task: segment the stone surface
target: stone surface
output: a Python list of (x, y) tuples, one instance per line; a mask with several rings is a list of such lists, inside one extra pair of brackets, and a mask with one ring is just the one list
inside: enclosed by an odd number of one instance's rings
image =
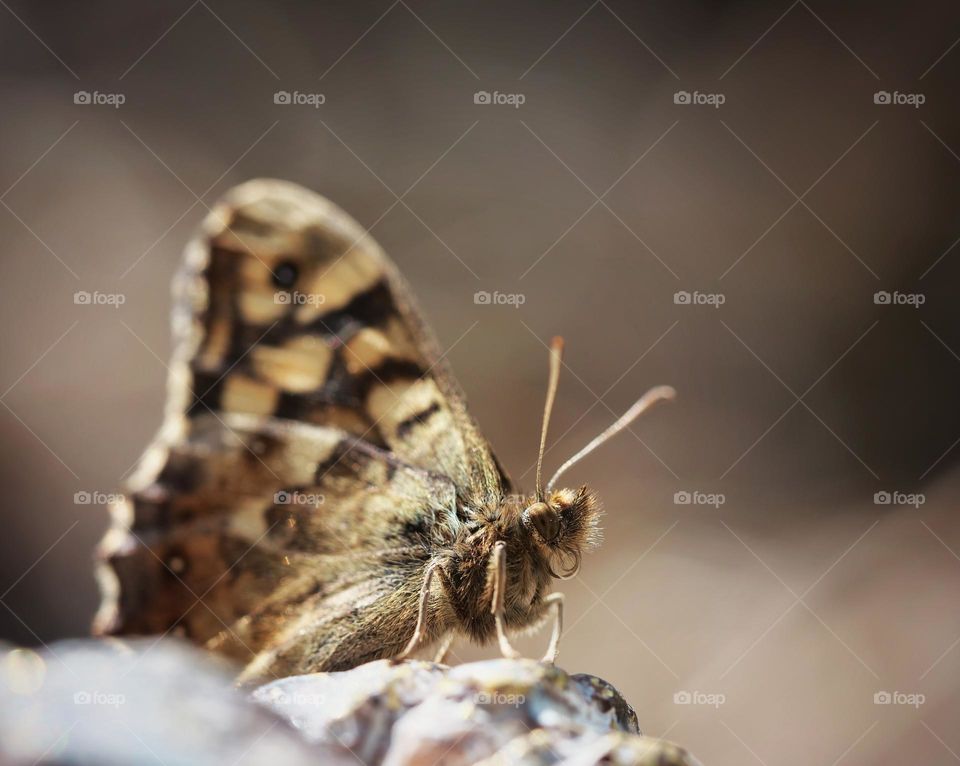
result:
[(491, 660), (452, 667), (420, 661), (370, 663), (346, 672), (300, 676), (277, 680), (250, 692), (233, 686), (236, 669), (200, 650), (170, 639), (164, 641), (66, 641), (39, 652), (0, 647), (0, 764), (116, 764), (161, 763), (165, 766), (214, 763), (297, 766), (303, 764), (410, 766), (506, 766), (510, 764), (585, 766), (602, 763), (668, 766), (691, 766), (697, 762), (675, 745), (640, 735), (634, 711), (609, 683), (589, 675), (569, 675), (561, 669), (529, 660)]
[(530, 660), (498, 659), (449, 667), (415, 660), (394, 665), (387, 661), (374, 662), (347, 672), (309, 675), (275, 681), (256, 690), (251, 696), (298, 727), (308, 740), (354, 753), (361, 763), (388, 766), (465, 766), (469, 764), (558, 764), (587, 766), (600, 763), (687, 766), (697, 762), (683, 750), (669, 743), (640, 735), (634, 711), (612, 686), (601, 679), (587, 675), (570, 676), (561, 669)]
[(176, 641), (141, 640), (127, 643), (85, 640), (60, 643), (38, 653), (27, 650), (2, 651), (0, 658), (0, 765), (31, 765), (37, 763), (117, 765), (146, 764), (282, 764), (289, 766), (357, 764), (354, 758), (306, 742), (293, 727), (232, 688), (234, 669), (215, 660), (210, 654)]

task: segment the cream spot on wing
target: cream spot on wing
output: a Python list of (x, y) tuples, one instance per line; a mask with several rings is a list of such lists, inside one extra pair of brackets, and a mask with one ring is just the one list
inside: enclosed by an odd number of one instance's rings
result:
[(388, 464), (384, 461), (376, 458), (365, 463), (358, 469), (358, 479), (370, 486), (383, 486), (388, 482), (389, 472)]
[(261, 325), (270, 323), (277, 320), (287, 313), (291, 304), (282, 300), (290, 296), (277, 290), (272, 280), (273, 276), (270, 261), (264, 261), (254, 257), (248, 253), (240, 253), (238, 265), (239, 295), (237, 297), (239, 312), (243, 320), (250, 324)]
[(422, 358), (411, 336), (408, 328), (399, 317), (394, 316), (387, 321), (382, 329), (383, 333), (387, 338), (393, 350), (392, 352), (395, 357), (400, 357), (414, 361), (421, 361)]
[(320, 404), (304, 415), (303, 420), (308, 423), (326, 426), (362, 436), (371, 424), (361, 412), (350, 407)]
[(371, 388), (367, 401), (367, 409), (371, 420), (379, 422), (381, 430), (388, 433), (393, 432), (398, 424), (411, 415), (424, 411), (433, 403), (442, 401), (434, 381), (428, 379), (414, 380), (396, 380), (388, 384), (379, 383)]
[[(366, 405), (370, 418), (376, 422), (385, 440), (397, 454), (408, 458), (417, 464), (443, 473), (456, 483), (465, 483), (469, 480), (466, 448), (461, 433), (456, 427), (443, 398), (433, 379), (392, 381), (389, 385), (381, 384), (374, 386), (369, 393)], [(439, 409), (425, 422), (414, 421), (415, 427), (398, 434), (398, 425), (432, 409), (435, 404)]]
[(246, 194), (244, 198), (237, 195), (227, 203), (218, 204), (208, 216), (204, 224), (213, 245), (243, 253), (255, 252), (263, 258), (296, 252), (302, 243), (300, 231), (310, 220), (310, 216), (295, 205), (286, 200), (261, 196), (263, 190), (254, 190), (258, 198)]
[(378, 367), (392, 355), (391, 343), (385, 335), (379, 331), (372, 328), (365, 328), (353, 336), (344, 348), (344, 360), (346, 368), (351, 375), (359, 375), (370, 370), (374, 370)]
[(259, 415), (269, 415), (275, 411), (278, 398), (278, 391), (272, 385), (256, 381), (240, 375), (235, 375), (226, 379), (221, 400), (222, 408), (229, 412), (242, 412)]
[[(453, 426), (442, 395), (432, 379), (395, 380), (389, 384), (379, 384), (371, 388), (367, 401), (367, 409), (370, 417), (389, 441), (395, 444), (406, 442), (418, 452), (433, 452), (440, 453), (449, 448), (457, 451), (450, 456), (462, 452), (459, 433)], [(417, 423), (415, 431), (398, 434), (398, 425), (439, 407), (438, 411), (425, 423)]]
[(230, 322), (221, 317), (215, 317), (208, 325), (207, 332), (197, 358), (197, 363), (201, 368), (210, 369), (217, 367), (224, 360), (230, 339)]
[(234, 512), (229, 516), (229, 528), (230, 532), (241, 538), (252, 542), (260, 539), (268, 529), (264, 512), (265, 508), (264, 502), (259, 500), (244, 501), (236, 504)]
[(342, 308), (357, 296), (373, 287), (383, 276), (382, 264), (373, 254), (360, 248), (354, 247), (343, 256), (330, 264), (324, 263), (318, 264), (314, 273), (304, 278), (302, 289), (309, 300), (305, 300), (297, 307), (295, 317), (300, 324), (307, 324), (324, 315)]
[(299, 393), (314, 391), (322, 387), (326, 379), (332, 358), (332, 352), (324, 340), (318, 337), (308, 335), (287, 341), (282, 347), (256, 346), (251, 353), (254, 368), (260, 377), (288, 392)]
[(314, 437), (304, 442), (296, 441), (283, 453), (281, 466), (285, 478), (290, 484), (311, 485), (315, 478), (318, 465), (322, 464), (330, 460), (340, 442), (340, 436), (334, 432), (319, 433)]
[(243, 292), (238, 298), (239, 310), (243, 320), (249, 324), (258, 325), (265, 325), (277, 320), (285, 314), (289, 305), (277, 302), (274, 291), (267, 292), (257, 291), (255, 292)]

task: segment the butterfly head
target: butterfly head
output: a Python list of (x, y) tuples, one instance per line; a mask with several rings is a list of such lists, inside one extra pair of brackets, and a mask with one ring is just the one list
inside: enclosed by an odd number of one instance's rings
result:
[(576, 489), (560, 489), (551, 491), (540, 500), (533, 496), (519, 516), (525, 533), (548, 555), (552, 576), (563, 579), (574, 576), (579, 569), (583, 552), (599, 543), (600, 533), (598, 526), (600, 511), (600, 501), (596, 494), (585, 486)]
[(574, 576), (579, 569), (582, 553), (599, 542), (598, 520), (600, 513), (600, 503), (596, 494), (584, 485), (577, 489), (555, 489), (554, 485), (563, 473), (629, 425), (642, 413), (657, 402), (673, 398), (674, 390), (667, 386), (656, 387), (647, 392), (615, 422), (557, 469), (552, 478), (544, 484), (542, 470), (549, 422), (554, 402), (562, 361), (563, 341), (559, 337), (553, 339), (550, 349), (550, 371), (538, 453), (536, 479), (537, 493), (525, 502), (520, 517), (523, 529), (540, 548), (545, 548), (550, 561), (550, 572), (555, 577), (565, 578)]

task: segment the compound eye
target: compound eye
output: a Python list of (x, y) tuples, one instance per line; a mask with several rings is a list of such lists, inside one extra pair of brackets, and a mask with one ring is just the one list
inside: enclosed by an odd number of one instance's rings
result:
[(284, 290), (288, 290), (294, 286), (297, 280), (299, 271), (296, 263), (289, 261), (283, 261), (276, 266), (272, 275), (275, 286)]
[(525, 515), (543, 541), (548, 543), (552, 542), (559, 536), (560, 530), (560, 521), (559, 514), (544, 502), (537, 502), (530, 506), (526, 511)]

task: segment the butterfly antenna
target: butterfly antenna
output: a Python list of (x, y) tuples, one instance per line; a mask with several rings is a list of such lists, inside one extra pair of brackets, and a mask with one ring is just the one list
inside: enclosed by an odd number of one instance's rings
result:
[(564, 342), (562, 337), (557, 336), (552, 339), (550, 349), (550, 366), (548, 384), (542, 424), (537, 463), (536, 479), (537, 497), (538, 501), (543, 501), (545, 496), (542, 480), (542, 466), (549, 424), (558, 385)]
[(564, 463), (556, 472), (546, 485), (546, 490), (550, 491), (561, 475), (574, 465), (625, 428), (643, 413), (655, 404), (661, 401), (672, 400), (675, 396), (675, 390), (669, 386), (658, 386), (648, 391), (638, 400), (615, 422)]

